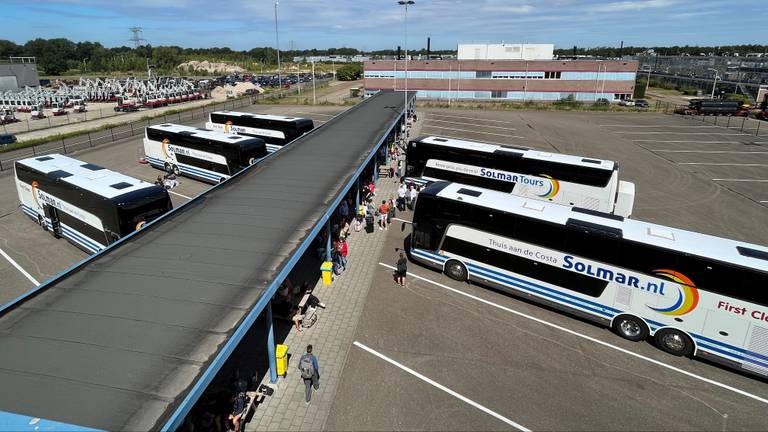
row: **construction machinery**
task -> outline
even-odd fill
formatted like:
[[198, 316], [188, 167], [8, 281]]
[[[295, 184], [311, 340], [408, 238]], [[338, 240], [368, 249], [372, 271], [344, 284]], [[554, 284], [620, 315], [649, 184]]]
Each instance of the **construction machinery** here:
[[21, 121], [16, 118], [14, 113], [13, 110], [9, 109], [3, 109], [0, 113], [0, 124], [5, 124], [14, 123], [19, 121]]
[[52, 115], [55, 116], [59, 116], [66, 115], [69, 113], [68, 112], [65, 108], [65, 103], [54, 102], [52, 104], [51, 102], [51, 107]]
[[46, 117], [43, 111], [43, 110], [42, 106], [38, 105], [33, 107], [32, 107], [30, 111], [30, 118], [33, 119], [37, 120], [38, 119], [42, 119]]

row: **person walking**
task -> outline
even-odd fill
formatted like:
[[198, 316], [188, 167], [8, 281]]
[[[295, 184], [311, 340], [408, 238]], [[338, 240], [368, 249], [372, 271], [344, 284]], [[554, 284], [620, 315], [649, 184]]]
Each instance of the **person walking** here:
[[311, 344], [306, 346], [306, 353], [300, 358], [298, 367], [305, 385], [305, 398], [306, 404], [309, 404], [312, 396], [312, 386], [317, 391], [319, 388], [319, 380], [320, 376], [319, 371], [319, 365], [316, 357], [312, 354], [313, 348]]
[[395, 273], [396, 283], [404, 287], [405, 286], [405, 282], [407, 271], [407, 259], [404, 252], [400, 251], [398, 259], [396, 263], [396, 269]]
[[408, 191], [406, 186], [404, 182], [401, 182], [398, 189], [397, 207], [399, 211], [404, 211], [406, 207], [406, 198], [408, 194]]
[[382, 204], [378, 207], [379, 215], [379, 230], [388, 230], [387, 222], [389, 213], [389, 207], [386, 200], [382, 200]]

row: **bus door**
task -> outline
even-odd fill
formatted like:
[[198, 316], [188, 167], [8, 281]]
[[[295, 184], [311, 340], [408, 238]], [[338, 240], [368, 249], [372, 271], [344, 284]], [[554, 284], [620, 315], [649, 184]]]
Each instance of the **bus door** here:
[[51, 223], [51, 232], [54, 237], [59, 238], [61, 234], [61, 226], [59, 216], [58, 209], [48, 204], [44, 204], [44, 211], [46, 218], [50, 219]]

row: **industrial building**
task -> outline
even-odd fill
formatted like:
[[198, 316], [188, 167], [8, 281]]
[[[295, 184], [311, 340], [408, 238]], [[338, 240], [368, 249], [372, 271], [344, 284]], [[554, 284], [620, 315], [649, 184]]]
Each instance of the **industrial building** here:
[[527, 44], [523, 43], [509, 44], [502, 43], [500, 44], [458, 44], [457, 57], [460, 60], [550, 60], [554, 58], [554, 44]]
[[[611, 100], [632, 98], [639, 63], [634, 60], [505, 60], [483, 59], [459, 60], [420, 60], [408, 62], [408, 90], [416, 91], [419, 99], [503, 100], [514, 101], [556, 101], [571, 96], [580, 101], [595, 101], [602, 98]], [[405, 86], [405, 60], [374, 60], [364, 62], [364, 81], [367, 94], [372, 94], [384, 89], [404, 90]]]
[[33, 87], [40, 85], [38, 72], [34, 57], [11, 57], [8, 62], [4, 62], [0, 63], [0, 91], [17, 90], [26, 86]]

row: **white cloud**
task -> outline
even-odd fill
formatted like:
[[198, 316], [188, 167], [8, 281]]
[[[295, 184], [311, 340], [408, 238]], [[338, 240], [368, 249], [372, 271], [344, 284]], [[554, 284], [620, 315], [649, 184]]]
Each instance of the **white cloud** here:
[[680, 0], [634, 0], [630, 1], [611, 2], [607, 3], [593, 5], [587, 9], [594, 12], [616, 12], [635, 11], [668, 7], [680, 3]]

